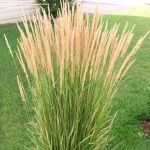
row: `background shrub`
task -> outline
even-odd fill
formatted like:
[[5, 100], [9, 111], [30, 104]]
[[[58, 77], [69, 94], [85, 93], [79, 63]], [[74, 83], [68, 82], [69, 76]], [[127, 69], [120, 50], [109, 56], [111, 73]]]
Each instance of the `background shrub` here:
[[[61, 5], [61, 0], [37, 0], [37, 1], [42, 7], [43, 8], [45, 9], [46, 13], [48, 13], [48, 9], [50, 8], [50, 12], [55, 18], [57, 15], [58, 9], [60, 9]], [[70, 8], [73, 4], [74, 0], [68, 0], [66, 1], [70, 3]]]

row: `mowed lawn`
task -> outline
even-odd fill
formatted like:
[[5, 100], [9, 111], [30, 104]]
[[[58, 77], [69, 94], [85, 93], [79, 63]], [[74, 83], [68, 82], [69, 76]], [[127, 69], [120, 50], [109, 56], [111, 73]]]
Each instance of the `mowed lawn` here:
[[[144, 42], [144, 43], [138, 52], [135, 57], [136, 61], [134, 65], [128, 73], [121, 85], [116, 96], [115, 95], [114, 102], [113, 111], [116, 112], [117, 110], [117, 115], [111, 133], [114, 137], [110, 145], [110, 149], [115, 146], [117, 150], [150, 150], [150, 139], [145, 135], [141, 129], [140, 125], [141, 119], [150, 119], [150, 34]], [[13, 50], [15, 50], [17, 43], [17, 39], [19, 35], [16, 25], [9, 25], [1, 25], [0, 28], [0, 150], [23, 150], [25, 149], [24, 145], [28, 146], [30, 145], [30, 141], [27, 135], [26, 127], [27, 121], [25, 110], [20, 97], [19, 92], [16, 81], [17, 71], [6, 46], [4, 38], [4, 32], [7, 36]], [[135, 42], [139, 37], [147, 32], [150, 28], [150, 18], [125, 16], [105, 16], [104, 20], [108, 19], [109, 25], [111, 26], [115, 23], [121, 23], [120, 30], [122, 30], [122, 28], [125, 24], [128, 21], [131, 26], [136, 24], [134, 41], [133, 39], [131, 47], [132, 48]]]

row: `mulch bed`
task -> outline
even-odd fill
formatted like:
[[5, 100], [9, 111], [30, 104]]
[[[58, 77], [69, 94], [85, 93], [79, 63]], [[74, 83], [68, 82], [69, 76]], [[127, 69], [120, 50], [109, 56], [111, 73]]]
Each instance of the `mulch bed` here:
[[146, 120], [142, 120], [141, 123], [141, 127], [144, 133], [147, 134], [148, 137], [150, 137], [150, 119], [144, 119]]

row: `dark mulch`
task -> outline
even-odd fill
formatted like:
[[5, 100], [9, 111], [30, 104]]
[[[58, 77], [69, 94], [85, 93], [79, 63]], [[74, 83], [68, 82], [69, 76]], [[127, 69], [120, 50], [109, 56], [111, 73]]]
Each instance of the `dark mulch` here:
[[147, 137], [150, 137], [150, 119], [144, 119], [146, 120], [142, 120], [141, 123], [141, 127], [144, 133], [145, 133], [149, 136]]

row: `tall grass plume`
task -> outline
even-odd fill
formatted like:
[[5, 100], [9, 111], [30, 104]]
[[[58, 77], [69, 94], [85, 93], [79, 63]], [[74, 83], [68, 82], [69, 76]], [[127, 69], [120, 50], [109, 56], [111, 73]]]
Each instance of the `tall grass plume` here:
[[[113, 102], [112, 100], [121, 80], [134, 62], [133, 56], [137, 51], [144, 40], [145, 36], [141, 37], [132, 49], [128, 49], [134, 35], [133, 28], [129, 30], [127, 29], [128, 25], [125, 26], [121, 34], [118, 33], [119, 25], [115, 24], [110, 30], [107, 22], [102, 21], [100, 15], [95, 13], [90, 23], [88, 17], [84, 15], [80, 7], [69, 9], [70, 8], [68, 4], [62, 4], [62, 8], [59, 12], [57, 18], [55, 19], [50, 15], [48, 15], [43, 11], [41, 16], [41, 11], [37, 11], [35, 16], [23, 22], [24, 30], [18, 25], [21, 36], [18, 42], [18, 48], [16, 55], [25, 74], [32, 96], [32, 101], [34, 109], [34, 113], [30, 122], [30, 132], [32, 141], [35, 149], [44, 150], [96, 150], [105, 149], [110, 139], [109, 133], [115, 115], [111, 113], [111, 109]], [[27, 94], [19, 77], [17, 77], [20, 91], [22, 98], [25, 103], [28, 103]], [[34, 78], [34, 80], [30, 80], [31, 74]]]

